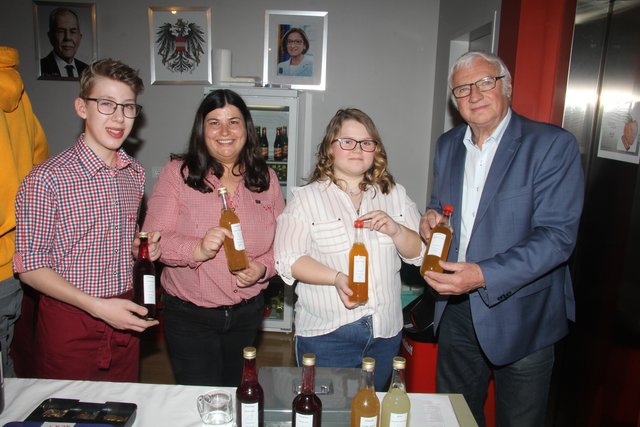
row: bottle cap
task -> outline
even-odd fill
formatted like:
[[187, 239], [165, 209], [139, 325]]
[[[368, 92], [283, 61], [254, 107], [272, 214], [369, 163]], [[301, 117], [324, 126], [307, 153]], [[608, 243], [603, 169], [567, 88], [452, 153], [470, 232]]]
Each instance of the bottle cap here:
[[445, 204], [443, 207], [443, 213], [451, 215], [452, 214], [454, 210], [453, 206], [449, 204]]
[[144, 231], [140, 231], [139, 233], [138, 231], [138, 238], [148, 238], [148, 232]]
[[355, 220], [354, 223], [354, 227], [357, 228], [363, 228], [364, 226], [364, 221], [360, 220]]
[[303, 366], [314, 366], [316, 361], [316, 357], [315, 354], [311, 353], [305, 353], [303, 356], [302, 362]]
[[220, 187], [218, 188], [218, 192], [219, 196], [221, 194], [226, 194], [228, 192], [226, 188], [227, 187]]
[[246, 359], [255, 359], [257, 354], [257, 351], [255, 347], [245, 347], [243, 350], [243, 357]]
[[393, 360], [392, 365], [394, 369], [405, 369], [406, 363], [405, 357], [397, 356], [393, 358]]
[[362, 370], [369, 372], [373, 372], [375, 367], [375, 362], [374, 358], [368, 357], [364, 357], [362, 363]]

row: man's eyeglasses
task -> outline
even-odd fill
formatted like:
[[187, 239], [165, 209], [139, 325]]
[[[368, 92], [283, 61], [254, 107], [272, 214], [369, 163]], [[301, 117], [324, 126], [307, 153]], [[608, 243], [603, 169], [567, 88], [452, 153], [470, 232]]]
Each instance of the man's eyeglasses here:
[[299, 45], [303, 44], [303, 40], [299, 39], [289, 39], [285, 42], [288, 44], [292, 44]]
[[142, 109], [142, 106], [137, 104], [120, 104], [108, 99], [98, 98], [83, 98], [84, 100], [89, 101], [95, 101], [99, 112], [105, 115], [111, 115], [115, 113], [118, 106], [122, 107], [122, 111], [124, 116], [128, 118], [134, 118], [138, 116]]
[[378, 143], [376, 140], [367, 139], [359, 141], [349, 138], [338, 138], [334, 140], [333, 139], [332, 143], [337, 141], [342, 149], [348, 151], [354, 150], [357, 144], [359, 144], [362, 151], [367, 152], [374, 152]]
[[490, 77], [485, 77], [473, 83], [466, 84], [454, 87], [451, 91], [455, 98], [462, 98], [470, 96], [471, 92], [471, 88], [474, 84], [480, 92], [486, 92], [496, 87], [497, 81], [505, 77], [503, 74], [502, 76]]

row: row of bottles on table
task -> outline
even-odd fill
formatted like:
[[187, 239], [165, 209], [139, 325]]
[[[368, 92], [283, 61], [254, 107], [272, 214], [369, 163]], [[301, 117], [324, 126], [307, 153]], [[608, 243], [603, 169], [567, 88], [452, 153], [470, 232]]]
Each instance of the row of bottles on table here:
[[363, 358], [359, 390], [352, 400], [350, 427], [407, 427], [409, 424], [410, 400], [406, 392], [404, 374], [406, 362], [404, 358], [398, 356], [393, 358], [393, 372], [390, 387], [382, 402], [382, 411], [380, 411], [380, 403], [375, 391], [374, 378], [375, 360], [370, 357]]
[[[244, 360], [241, 383], [236, 390], [236, 426], [241, 427], [264, 427], [264, 392], [258, 380], [256, 361], [257, 352], [255, 347], [245, 347], [243, 351]], [[321, 421], [322, 403], [315, 393], [315, 354], [303, 354], [303, 361], [301, 392], [293, 398], [292, 405], [292, 425], [302, 427], [321, 427]]]
[[[380, 416], [380, 403], [375, 391], [374, 379], [375, 359], [368, 357], [363, 358], [359, 390], [353, 398], [351, 408], [351, 427], [404, 427], [409, 426], [410, 401], [406, 392], [404, 374], [406, 360], [399, 356], [393, 358], [393, 372], [390, 387], [382, 402], [382, 411]], [[236, 423], [238, 427], [262, 427], [264, 423], [264, 392], [258, 381], [256, 362], [257, 351], [255, 347], [245, 347], [243, 351], [244, 362], [241, 383], [236, 390]], [[314, 354], [308, 353], [302, 357], [302, 380], [300, 393], [295, 396], [292, 402], [292, 427], [321, 427], [322, 402], [315, 392], [315, 368], [316, 358]]]
[[[273, 161], [286, 161], [288, 157], [288, 133], [287, 126], [276, 127], [275, 139], [273, 145]], [[267, 127], [256, 127], [257, 134], [259, 135], [260, 149], [261, 154], [265, 159], [269, 159], [269, 147], [270, 145], [267, 136]]]

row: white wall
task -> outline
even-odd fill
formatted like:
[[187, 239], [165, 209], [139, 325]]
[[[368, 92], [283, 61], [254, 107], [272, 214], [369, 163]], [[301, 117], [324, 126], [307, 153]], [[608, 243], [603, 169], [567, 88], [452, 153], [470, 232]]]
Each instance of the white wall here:
[[[149, 39], [146, 9], [150, 6], [206, 6], [212, 9], [212, 47], [231, 49], [232, 53], [232, 74], [238, 76], [262, 76], [265, 9], [328, 11], [327, 90], [311, 94], [312, 127], [311, 132], [313, 146], [320, 142], [326, 125], [337, 109], [346, 106], [358, 107], [371, 115], [379, 129], [389, 154], [391, 172], [408, 190], [420, 210], [425, 208], [427, 180], [429, 174], [429, 143], [434, 131], [431, 126], [435, 77], [439, 0], [326, 0], [321, 2], [306, 0], [202, 0], [198, 1], [136, 0], [93, 0], [97, 6], [98, 57], [117, 57], [140, 71], [147, 88], [138, 101], [144, 106], [144, 114], [133, 137], [139, 139], [141, 146], [136, 155], [150, 172], [164, 164], [170, 152], [180, 152], [185, 149], [194, 114], [203, 93], [202, 85], [150, 85]], [[21, 56], [21, 73], [37, 114], [47, 134], [53, 155], [72, 144], [82, 125], [71, 106], [78, 91], [78, 82], [38, 81], [31, 1], [0, 0], [0, 44], [17, 48]], [[153, 181], [152, 173], [148, 173], [148, 195]]]
[[[431, 140], [429, 144], [429, 165], [431, 165], [437, 139], [443, 132], [451, 127], [449, 120], [445, 120], [446, 112], [451, 112], [450, 116], [458, 117], [449, 100], [449, 92], [447, 79], [450, 65], [460, 54], [469, 49], [479, 49], [469, 39], [476, 30], [495, 20], [495, 33], [499, 33], [499, 25], [501, 0], [446, 0], [441, 2], [439, 13], [439, 21], [435, 75], [434, 80], [433, 114], [431, 122]], [[425, 196], [428, 203], [433, 177], [430, 171], [427, 184], [428, 191]], [[466, 44], [467, 48], [461, 48], [461, 44]], [[498, 38], [496, 34], [494, 39], [497, 43]], [[493, 51], [497, 53], [497, 46]]]

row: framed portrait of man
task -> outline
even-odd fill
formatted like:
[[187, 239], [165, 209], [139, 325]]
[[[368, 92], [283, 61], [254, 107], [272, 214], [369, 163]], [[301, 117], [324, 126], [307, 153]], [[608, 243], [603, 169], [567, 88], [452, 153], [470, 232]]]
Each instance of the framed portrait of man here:
[[327, 42], [327, 12], [267, 10], [265, 17], [265, 39], [263, 73], [263, 84], [291, 87], [297, 89], [325, 90], [326, 84], [325, 80], [326, 70]]
[[89, 3], [53, 2], [35, 1], [33, 5], [37, 63], [38, 67], [38, 79], [47, 80], [78, 80], [80, 75], [87, 65], [97, 58], [96, 21], [96, 4]]

